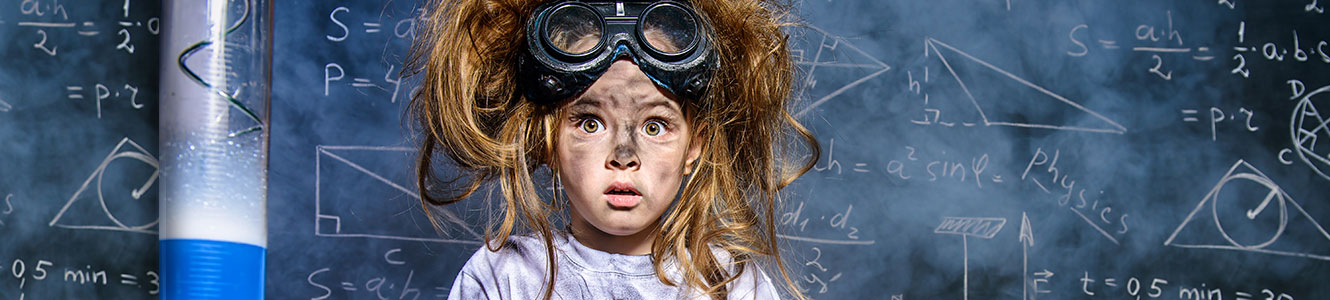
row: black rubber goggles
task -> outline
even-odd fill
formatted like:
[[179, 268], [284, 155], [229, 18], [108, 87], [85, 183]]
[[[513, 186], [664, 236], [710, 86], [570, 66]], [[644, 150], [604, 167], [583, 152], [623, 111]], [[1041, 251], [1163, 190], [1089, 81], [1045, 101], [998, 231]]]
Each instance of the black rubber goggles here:
[[704, 93], [714, 69], [718, 68], [718, 62], [710, 41], [710, 32], [692, 8], [686, 3], [673, 1], [560, 1], [540, 6], [527, 23], [526, 50], [520, 60], [519, 84], [528, 99], [539, 103], [552, 104], [568, 99], [582, 92], [601, 76], [615, 60], [625, 55], [631, 58], [654, 83], [683, 99], [699, 99]]

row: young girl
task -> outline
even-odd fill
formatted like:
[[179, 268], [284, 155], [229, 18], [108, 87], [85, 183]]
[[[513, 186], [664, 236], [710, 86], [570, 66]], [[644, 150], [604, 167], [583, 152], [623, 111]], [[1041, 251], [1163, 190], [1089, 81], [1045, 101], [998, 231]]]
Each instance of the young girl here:
[[[820, 150], [812, 136], [788, 112], [793, 68], [783, 31], [786, 6], [759, 0], [593, 1], [447, 0], [427, 7], [408, 68], [423, 78], [420, 90], [413, 97], [410, 110], [422, 127], [423, 142], [417, 167], [423, 205], [428, 211], [469, 197], [486, 182], [498, 182], [503, 201], [501, 220], [487, 227], [487, 245], [472, 256], [454, 282], [450, 298], [557, 299], [768, 299], [777, 297], [775, 286], [757, 263], [758, 258], [773, 261], [790, 293], [802, 298], [780, 260], [774, 222], [779, 190], [812, 167]], [[456, 178], [442, 178], [434, 172], [435, 154], [445, 154], [463, 173]], [[543, 198], [537, 179], [548, 173], [555, 195]], [[566, 218], [566, 227], [554, 229], [553, 220]]]

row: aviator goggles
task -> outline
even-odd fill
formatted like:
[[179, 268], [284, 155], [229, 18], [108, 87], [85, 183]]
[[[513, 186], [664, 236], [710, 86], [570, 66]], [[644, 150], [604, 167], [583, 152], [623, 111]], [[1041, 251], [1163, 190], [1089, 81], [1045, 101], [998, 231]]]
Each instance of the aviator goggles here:
[[710, 32], [690, 6], [683, 2], [671, 1], [558, 1], [540, 6], [529, 20], [526, 29], [526, 50], [519, 61], [519, 84], [528, 99], [540, 103], [552, 104], [570, 98], [582, 92], [601, 76], [615, 60], [623, 56], [629, 56], [655, 84], [684, 99], [700, 99], [718, 62], [710, 41]]

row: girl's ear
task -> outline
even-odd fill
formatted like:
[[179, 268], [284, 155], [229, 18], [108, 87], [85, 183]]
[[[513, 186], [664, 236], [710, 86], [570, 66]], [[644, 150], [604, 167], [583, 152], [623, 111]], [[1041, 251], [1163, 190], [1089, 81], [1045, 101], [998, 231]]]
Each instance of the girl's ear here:
[[687, 157], [684, 167], [683, 175], [691, 175], [694, 164], [700, 156], [702, 148], [701, 145], [704, 143], [700, 140], [704, 135], [700, 133], [703, 126], [698, 126], [689, 142]]
[[695, 161], [700, 157], [701, 149], [701, 143], [695, 143], [690, 143], [687, 160], [686, 159], [683, 175], [691, 175], [692, 169]]

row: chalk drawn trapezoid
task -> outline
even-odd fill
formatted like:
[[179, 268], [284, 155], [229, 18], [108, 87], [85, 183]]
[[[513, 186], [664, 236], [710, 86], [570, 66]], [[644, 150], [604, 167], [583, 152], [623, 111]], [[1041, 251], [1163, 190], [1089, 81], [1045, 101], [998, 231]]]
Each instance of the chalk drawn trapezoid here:
[[[92, 172], [83, 183], [49, 222], [48, 226], [72, 229], [120, 231], [149, 234], [157, 234], [158, 219], [139, 225], [127, 225], [116, 217], [108, 208], [105, 197], [101, 188], [102, 178], [107, 167], [111, 162], [122, 158], [136, 160], [153, 167], [153, 172], [143, 185], [131, 191], [131, 198], [138, 199], [156, 183], [160, 172], [158, 159], [144, 148], [128, 138], [123, 138]], [[89, 206], [91, 201], [97, 201], [106, 220], [93, 220], [65, 215], [74, 205]], [[95, 200], [91, 195], [95, 191]]]
[[[442, 225], [449, 235], [462, 235], [456, 238], [440, 236], [431, 226], [417, 226], [416, 232], [411, 232], [411, 225], [391, 226], [392, 222], [406, 218], [412, 220], [410, 224], [419, 224], [414, 216], [425, 217], [419, 210], [420, 196], [411, 184], [399, 183], [373, 170], [364, 163], [356, 161], [355, 156], [385, 156], [394, 155], [410, 157], [417, 149], [402, 147], [361, 146], [332, 146], [320, 145], [316, 147], [315, 204], [314, 232], [317, 237], [345, 237], [480, 245], [484, 237], [448, 208], [437, 210], [444, 221]], [[362, 195], [341, 193], [334, 190], [347, 185], [354, 185], [358, 187], [370, 187], [378, 191], [396, 195], [390, 199], [374, 198], [382, 195]], [[355, 211], [358, 205], [363, 208], [367, 205], [408, 207], [416, 210], [384, 213], [382, 208], [369, 211]], [[353, 219], [371, 219], [379, 222], [354, 222]], [[404, 166], [410, 164], [404, 161], [394, 161]], [[352, 182], [342, 182], [337, 180], [349, 180]]]
[[[1296, 223], [1311, 226], [1326, 242], [1330, 242], [1330, 234], [1293, 199], [1263, 173], [1243, 160], [1238, 160], [1186, 217], [1164, 243], [1164, 245], [1185, 248], [1198, 248], [1243, 251], [1330, 261], [1330, 253], [1308, 253], [1279, 249], [1276, 244], [1288, 227], [1289, 218], [1300, 216], [1308, 221]], [[1246, 180], [1263, 186], [1269, 190], [1262, 204], [1253, 210], [1247, 210], [1247, 217], [1252, 218], [1263, 209], [1278, 209], [1280, 223], [1274, 235], [1268, 240], [1259, 243], [1245, 244], [1234, 239], [1225, 231], [1217, 213], [1217, 200], [1224, 186], [1233, 180]], [[1223, 239], [1215, 242], [1193, 243], [1175, 242], [1183, 231], [1191, 226], [1213, 226]], [[1211, 223], [1199, 220], [1207, 210], [1211, 216]], [[1297, 215], [1289, 215], [1288, 207], [1296, 210]], [[1268, 206], [1273, 200], [1276, 206]]]
[[[815, 26], [809, 25], [805, 27], [810, 31], [822, 35], [817, 45], [817, 50], [813, 51], [811, 60], [807, 60], [807, 53], [802, 49], [792, 50], [796, 60], [795, 64], [801, 67], [806, 67], [806, 80], [801, 83], [805, 89], [810, 89], [817, 82], [814, 74], [818, 69], [829, 68], [838, 70], [861, 69], [869, 71], [869, 73], [842, 85], [825, 95], [819, 97], [793, 115], [799, 117], [839, 95], [880, 75], [891, 69], [889, 65], [874, 57], [842, 37], [835, 36]], [[843, 54], [854, 58], [866, 60], [866, 63], [851, 63], [836, 61], [837, 54]], [[823, 57], [832, 57], [827, 60]], [[823, 53], [825, 49], [829, 53]]]
[[[937, 56], [939, 60], [960, 86], [965, 95], [972, 103], [982, 119], [983, 124], [987, 126], [1002, 126], [1049, 129], [1101, 133], [1123, 134], [1127, 131], [1125, 127], [1105, 116], [1065, 97], [1033, 83], [1025, 79], [945, 43], [929, 37], [925, 41], [925, 56], [931, 52]], [[974, 95], [961, 74], [953, 68], [953, 62], [972, 64], [980, 66], [975, 70], [982, 70], [986, 69], [997, 74], [989, 74], [1019, 83], [1019, 85], [989, 85], [985, 89], [1009, 89], [1024, 88], [1033, 90], [1047, 97], [1040, 99], [1048, 101], [1037, 103], [1023, 103], [1015, 105], [1056, 105], [1065, 109], [1067, 113], [1089, 115], [1092, 122], [1098, 124], [1082, 125], [1069, 125], [1037, 120], [1020, 121], [1002, 120], [986, 112], [980, 103], [1011, 105], [1010, 102], [1024, 100], [1013, 97], [1005, 99], [980, 99]], [[943, 49], [962, 58], [954, 61], [949, 60]]]

